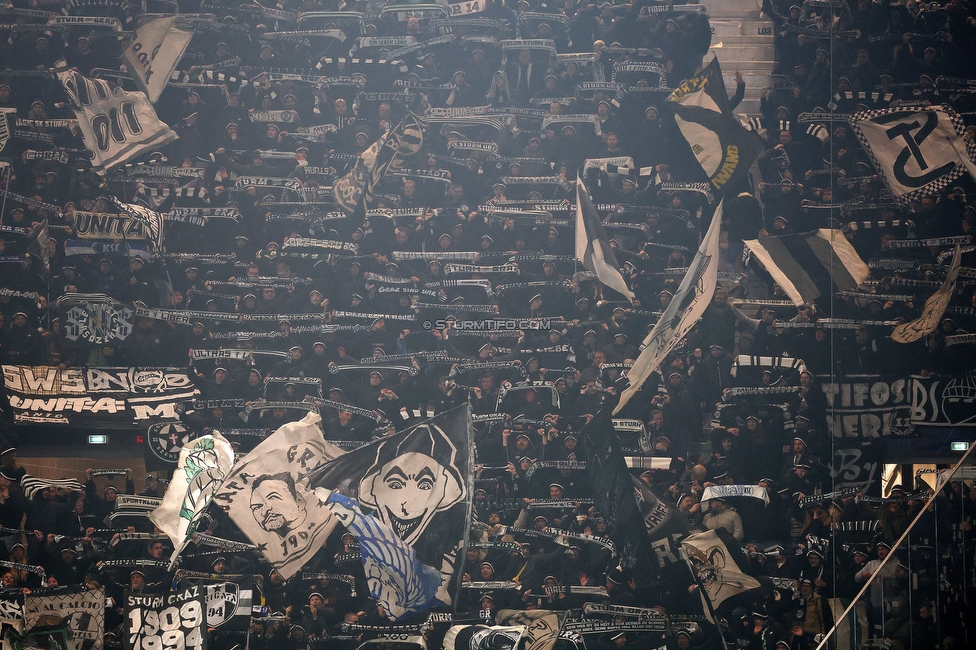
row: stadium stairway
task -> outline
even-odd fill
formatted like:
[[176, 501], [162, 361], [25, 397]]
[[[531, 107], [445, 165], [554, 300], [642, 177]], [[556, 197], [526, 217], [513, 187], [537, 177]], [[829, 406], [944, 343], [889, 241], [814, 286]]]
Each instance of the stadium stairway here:
[[762, 88], [769, 85], [769, 77], [775, 65], [774, 42], [774, 27], [772, 22], [761, 15], [759, 0], [702, 0], [701, 4], [706, 7], [713, 33], [710, 51], [717, 56], [722, 69], [726, 85], [730, 93], [734, 92], [735, 84], [734, 74], [737, 69], [746, 81], [745, 98], [735, 110], [735, 114], [745, 114], [751, 117], [760, 116], [760, 98]]

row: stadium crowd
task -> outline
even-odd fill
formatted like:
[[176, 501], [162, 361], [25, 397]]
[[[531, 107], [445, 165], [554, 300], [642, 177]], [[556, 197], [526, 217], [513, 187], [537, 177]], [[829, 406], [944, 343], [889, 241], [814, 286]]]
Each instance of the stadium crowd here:
[[[467, 549], [462, 581], [492, 587], [459, 589], [459, 610], [491, 625], [498, 609], [572, 609], [594, 600], [677, 615], [703, 614], [691, 573], [674, 580], [634, 575], [597, 543], [498, 533], [500, 525], [608, 539], [612, 531], [594, 506], [590, 477], [576, 465], [580, 431], [623, 388], [642, 341], [671, 300], [714, 210], [685, 144], [660, 110], [672, 88], [695, 73], [711, 42], [708, 16], [694, 5], [476, 0], [474, 13], [449, 18], [443, 6], [287, 0], [271, 6], [179, 0], [180, 12], [194, 14], [195, 37], [155, 110], [180, 138], [133, 165], [96, 174], [76, 133], [42, 121], [75, 118], [52, 67], [61, 59], [84, 75], [116, 79], [123, 42], [114, 31], [68, 25], [52, 31], [27, 10], [63, 5], [16, 0], [0, 25], [0, 109], [13, 108], [0, 185], [4, 190], [0, 252], [0, 361], [11, 366], [189, 367], [201, 399], [181, 417], [192, 430], [275, 429], [304, 415], [295, 405], [308, 395], [350, 406], [321, 408], [325, 440], [363, 443], [469, 401], [476, 419], [475, 538], [519, 545]], [[905, 209], [892, 202], [866, 153], [844, 121], [801, 119], [803, 113], [851, 113], [911, 102], [948, 103], [964, 116], [971, 139], [976, 18], [969, 2], [766, 1], [763, 9], [776, 28], [777, 69], [762, 94], [762, 119], [753, 121], [767, 142], [754, 183], [725, 189], [721, 283], [698, 325], [617, 416], [624, 455], [671, 460], [634, 469], [687, 529], [725, 530], [743, 549], [748, 574], [781, 579], [719, 608], [720, 628], [706, 622], [675, 635], [630, 631], [586, 637], [587, 647], [721, 648], [720, 629], [730, 648], [813, 648], [889, 553], [897, 554], [862, 598], [835, 647], [855, 647], [850, 639], [885, 639], [905, 649], [964, 648], [972, 602], [976, 488], [956, 481], [934, 498], [906, 545], [894, 546], [929, 498], [905, 483], [880, 502], [854, 493], [806, 499], [835, 490], [829, 406], [820, 382], [853, 375], [956, 376], [976, 366], [973, 345], [946, 346], [946, 336], [976, 331], [975, 283], [962, 277], [938, 330], [909, 345], [888, 338], [893, 325], [919, 317], [926, 295], [942, 282], [946, 247], [890, 248], [889, 241], [972, 235], [976, 189], [967, 177]], [[5, 593], [69, 584], [107, 587], [106, 630], [123, 624], [123, 593], [168, 589], [173, 575], [162, 568], [126, 569], [101, 564], [111, 558], [169, 559], [169, 540], [123, 541], [106, 522], [118, 493], [135, 494], [135, 486], [97, 486], [90, 471], [82, 493], [48, 487], [26, 499], [13, 447], [0, 455], [0, 555], [19, 565], [42, 565], [47, 578], [12, 567], [1, 576]], [[188, 550], [181, 568], [212, 574], [256, 574], [263, 599], [248, 640], [251, 648], [353, 647], [376, 634], [351, 632], [341, 624], [388, 624], [369, 597], [352, 536], [336, 534], [306, 569], [355, 576], [357, 589], [340, 580], [283, 580], [253, 553]], [[794, 308], [761, 266], [743, 260], [743, 239], [841, 227], [864, 261], [877, 259], [866, 292]], [[373, 143], [399, 125], [409, 111], [426, 120], [423, 148], [397, 173], [381, 179], [367, 214], [336, 211], [330, 188]], [[605, 223], [625, 279], [637, 298], [632, 304], [583, 271], [574, 241], [575, 175], [581, 175]], [[108, 195], [167, 214], [162, 249], [146, 253], [139, 238], [114, 237], [123, 254], [104, 254], [77, 230], [89, 213], [118, 213]], [[116, 331], [95, 343], [74, 335], [66, 313], [79, 294], [101, 294], [140, 313], [125, 336]], [[755, 484], [766, 488], [768, 504], [745, 498], [700, 500], [706, 487]], [[133, 4], [69, 5], [73, 14], [141, 19]], [[511, 331], [469, 331], [470, 323], [491, 318], [522, 319]], [[194, 350], [266, 350], [249, 359], [194, 357]], [[312, 29], [294, 31], [288, 13], [325, 12]], [[792, 366], [734, 361], [741, 355], [803, 360]], [[235, 539], [232, 523], [215, 515], [204, 528]], [[213, 647], [245, 646], [244, 639], [213, 633]], [[605, 586], [606, 598], [552, 588]], [[847, 328], [817, 322], [824, 317], [872, 322]], [[5, 436], [14, 439], [23, 430], [5, 409]], [[160, 497], [162, 487], [151, 476], [141, 494]], [[746, 91], [737, 72], [733, 107]], [[274, 317], [234, 320], [210, 314]], [[153, 532], [147, 519], [129, 530]], [[975, 267], [970, 245], [961, 264]]]

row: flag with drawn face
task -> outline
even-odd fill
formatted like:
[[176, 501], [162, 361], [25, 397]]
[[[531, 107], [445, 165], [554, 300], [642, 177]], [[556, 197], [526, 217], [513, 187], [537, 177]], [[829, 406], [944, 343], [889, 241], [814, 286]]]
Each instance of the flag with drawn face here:
[[312, 411], [301, 420], [283, 425], [236, 464], [214, 497], [214, 503], [226, 512], [233, 522], [262, 553], [267, 560], [286, 580], [294, 575], [320, 548], [337, 523], [328, 509], [317, 501], [312, 493], [306, 489], [303, 480], [312, 470], [342, 455], [343, 451], [324, 440], [319, 424], [320, 415]]
[[170, 538], [175, 546], [171, 562], [171, 569], [182, 550], [194, 534], [198, 518], [210, 503], [214, 495], [233, 465], [234, 455], [231, 445], [219, 432], [215, 431], [211, 435], [203, 436], [185, 445], [181, 451], [177, 467], [160, 506], [150, 514], [150, 520]]
[[[359, 540], [371, 592], [377, 600], [391, 604], [388, 610], [394, 618], [441, 603], [451, 604], [456, 581], [455, 568], [459, 550], [466, 542], [471, 503], [472, 459], [469, 405], [453, 409], [404, 431], [349, 452], [314, 471], [308, 477], [308, 488], [314, 491], [320, 503], [326, 503]], [[437, 585], [433, 592], [428, 591], [430, 572], [437, 574]], [[376, 549], [374, 558], [369, 558], [372, 548]]]

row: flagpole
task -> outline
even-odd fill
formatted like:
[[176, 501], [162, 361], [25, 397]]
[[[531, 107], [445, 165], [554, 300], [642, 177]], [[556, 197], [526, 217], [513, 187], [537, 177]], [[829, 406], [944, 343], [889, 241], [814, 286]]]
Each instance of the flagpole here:
[[724, 650], [729, 650], [721, 625], [713, 607], [711, 601], [692, 564], [686, 550], [682, 547], [680, 550], [681, 555], [685, 561], [694, 580], [701, 599], [705, 604], [713, 623], [717, 628], [721, 639]]
[[826, 633], [814, 650], [823, 650], [841, 621], [847, 618], [858, 602], [865, 594], [875, 579], [881, 574], [884, 567], [895, 555], [894, 551], [899, 548], [928, 509], [939, 493], [965, 462], [974, 449], [972, 444], [967, 451], [951, 470], [942, 472], [938, 476], [934, 493], [924, 507], [920, 510], [911, 523], [893, 545], [891, 551], [880, 563], [873, 573], [867, 580], [861, 590], [854, 598], [839, 618], [835, 620], [834, 626]]

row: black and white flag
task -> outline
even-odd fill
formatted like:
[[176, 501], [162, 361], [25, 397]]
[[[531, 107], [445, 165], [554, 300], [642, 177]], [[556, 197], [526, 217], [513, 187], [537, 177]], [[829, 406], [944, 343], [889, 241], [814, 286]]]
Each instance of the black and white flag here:
[[382, 604], [393, 620], [435, 606], [438, 601], [449, 606], [453, 601], [452, 588], [458, 581], [455, 569], [459, 551], [466, 543], [472, 491], [472, 453], [470, 407], [465, 404], [404, 431], [351, 451], [309, 475], [308, 485], [337, 518], [357, 537], [371, 596]]
[[155, 104], [183, 55], [193, 36], [193, 32], [184, 30], [176, 26], [177, 14], [156, 19], [140, 26], [135, 33], [135, 37], [123, 54], [123, 61], [137, 83], [146, 93], [151, 103]]
[[208, 645], [206, 605], [202, 587], [195, 586], [181, 591], [164, 595], [156, 594], [135, 594], [126, 592], [124, 606], [126, 617], [124, 650], [160, 650], [164, 648], [184, 648], [188, 650], [206, 650]]
[[633, 303], [634, 294], [630, 289], [619, 271], [619, 265], [605, 233], [598, 214], [581, 179], [577, 175], [576, 186], [577, 199], [576, 212], [575, 245], [576, 258], [580, 260], [585, 268], [595, 273], [599, 281], [626, 297]]
[[156, 251], [162, 251], [164, 220], [162, 214], [144, 206], [125, 203], [112, 196], [113, 203], [122, 213], [139, 222], [145, 225], [148, 231], [150, 241], [154, 244]]
[[176, 133], [157, 117], [155, 110], [144, 94], [127, 92], [116, 83], [101, 79], [90, 79], [68, 68], [63, 58], [55, 64], [55, 69], [78, 121], [85, 146], [93, 154], [92, 166], [102, 174], [105, 169], [123, 164], [153, 150], [159, 149], [178, 138]]
[[319, 428], [320, 416], [316, 413], [308, 413], [302, 420], [284, 425], [262, 442], [236, 464], [214, 496], [214, 503], [224, 510], [247, 537], [284, 578], [289, 579], [318, 551], [338, 522], [325, 505], [319, 503], [303, 482], [309, 473], [325, 463], [340, 457], [344, 451], [325, 441]]
[[891, 108], [865, 111], [852, 115], [850, 119], [851, 126], [894, 198], [905, 206], [922, 197], [939, 193], [967, 171], [976, 178], [972, 160], [976, 152], [976, 143], [964, 141], [962, 134], [965, 127], [961, 117], [946, 105], [929, 107]]
[[82, 589], [48, 595], [29, 594], [24, 601], [24, 632], [29, 633], [32, 629], [67, 624], [70, 645], [67, 650], [102, 650], [104, 640], [104, 617], [105, 591], [100, 588], [95, 590]]
[[618, 404], [612, 414], [617, 415], [641, 386], [647, 378], [699, 320], [710, 302], [717, 285], [718, 274], [719, 244], [724, 203], [720, 202], [714, 214], [710, 225], [687, 272], [682, 280], [674, 297], [659, 320], [643, 342], [641, 351], [628, 375], [630, 384], [622, 393]]
[[745, 179], [749, 169], [763, 150], [763, 142], [759, 135], [744, 128], [732, 115], [727, 93], [717, 59], [713, 59], [698, 75], [682, 83], [661, 106], [662, 116], [669, 125], [673, 123], [677, 136], [686, 142], [707, 180], [714, 190], [721, 191], [728, 185], [736, 186]]

